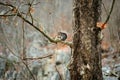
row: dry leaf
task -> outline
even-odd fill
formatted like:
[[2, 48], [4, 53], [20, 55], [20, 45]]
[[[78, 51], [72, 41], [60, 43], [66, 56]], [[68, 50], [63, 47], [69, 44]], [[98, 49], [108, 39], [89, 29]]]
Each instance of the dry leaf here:
[[101, 22], [97, 22], [97, 27], [102, 28], [100, 29], [105, 29], [107, 26], [108, 25]]

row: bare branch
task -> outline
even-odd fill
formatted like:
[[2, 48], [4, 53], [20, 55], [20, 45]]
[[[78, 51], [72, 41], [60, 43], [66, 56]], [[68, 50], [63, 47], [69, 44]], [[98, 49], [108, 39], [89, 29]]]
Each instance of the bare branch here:
[[31, 4], [29, 1], [26, 5], [30, 6], [28, 8], [28, 10], [26, 16], [27, 17], [29, 15], [31, 19], [33, 25], [33, 17], [31, 13], [32, 7], [32, 3], [33, 5], [34, 0], [32, 0]]
[[17, 15], [24, 20], [26, 22], [36, 29], [38, 31], [42, 33], [50, 42], [54, 43], [58, 43], [59, 42], [63, 44], [65, 44], [71, 47], [72, 47], [72, 44], [69, 42], [61, 41], [52, 39], [52, 38], [48, 36], [45, 32], [41, 30], [36, 26], [26, 19], [20, 14]]
[[52, 54], [48, 54], [41, 57], [33, 58], [25, 58], [22, 60], [36, 60], [46, 58], [54, 55]]
[[58, 70], [56, 65], [55, 64], [55, 68], [59, 75], [60, 79], [61, 80], [62, 80], [62, 76], [61, 76], [59, 71]]
[[108, 13], [106, 8], [103, 2], [102, 3], [102, 4], [107, 16], [108, 16]]
[[[23, 16], [18, 10], [17, 16], [24, 20], [24, 21], [30, 25], [42, 34], [51, 42], [54, 43], [58, 43], [58, 42], [69, 46], [72, 47], [72, 42], [63, 41], [57, 40], [54, 39], [49, 36], [48, 34], [41, 30], [36, 26], [24, 17]], [[17, 8], [16, 7], [10, 4], [1, 3], [0, 1], [0, 5], [9, 6], [13, 8]], [[15, 16], [13, 15], [0, 15], [1, 16]]]
[[4, 15], [0, 15], [0, 17], [4, 17], [11, 16], [15, 16], [17, 14], [10, 14], [6, 15], [2, 14]]
[[7, 6], [12, 8], [16, 8], [16, 7], [10, 4], [8, 4], [0, 2], [0, 5]]
[[108, 22], [110, 17], [113, 10], [114, 5], [115, 1], [116, 0], [113, 0], [111, 8], [109, 13], [105, 21], [101, 27], [104, 28], [105, 24]]
[[34, 5], [38, 5], [40, 2], [36, 3], [32, 4]]

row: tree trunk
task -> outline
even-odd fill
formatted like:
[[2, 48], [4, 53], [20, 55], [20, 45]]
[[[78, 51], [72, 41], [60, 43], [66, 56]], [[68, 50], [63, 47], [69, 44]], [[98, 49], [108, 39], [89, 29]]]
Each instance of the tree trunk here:
[[101, 60], [101, 54], [99, 52], [98, 47], [99, 43], [98, 36], [99, 31], [96, 26], [96, 24], [100, 15], [101, 1], [102, 0], [74, 0], [74, 10], [73, 8], [74, 16], [74, 24], [73, 28], [74, 32], [73, 45], [74, 49], [73, 54], [73, 60], [70, 66], [70, 68], [71, 80], [102, 80], [103, 78], [102, 79]]

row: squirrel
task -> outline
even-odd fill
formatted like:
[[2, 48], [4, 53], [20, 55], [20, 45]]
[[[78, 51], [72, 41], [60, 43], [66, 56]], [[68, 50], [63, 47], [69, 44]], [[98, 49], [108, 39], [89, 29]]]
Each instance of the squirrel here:
[[62, 32], [58, 32], [56, 38], [55, 37], [56, 40], [65, 41], [67, 38], [67, 33]]

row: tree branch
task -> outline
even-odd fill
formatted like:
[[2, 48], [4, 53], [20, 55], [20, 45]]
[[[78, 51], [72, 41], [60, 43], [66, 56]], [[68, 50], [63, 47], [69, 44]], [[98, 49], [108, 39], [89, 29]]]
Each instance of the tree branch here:
[[59, 71], [58, 70], [56, 65], [55, 64], [55, 68], [59, 75], [60, 79], [61, 80], [62, 80], [62, 76], [61, 76]]
[[52, 54], [48, 54], [41, 57], [33, 58], [25, 58], [22, 60], [36, 60], [46, 58], [54, 55]]
[[[44, 31], [41, 30], [36, 26], [28, 20], [18, 11], [17, 16], [21, 18], [23, 20], [34, 28], [38, 31], [44, 36], [51, 42], [54, 43], [58, 43], [58, 42], [69, 46], [72, 47], [72, 42], [63, 41], [57, 40], [54, 39], [49, 36], [48, 37], [48, 33], [47, 35]], [[10, 4], [7, 4], [0, 2], [0, 5], [12, 7], [14, 10], [16, 7]], [[1, 16], [15, 16], [17, 14], [12, 14], [10, 15], [0, 15]]]
[[109, 13], [105, 21], [101, 27], [104, 28], [105, 24], [108, 22], [110, 17], [113, 10], [114, 5], [115, 1], [116, 0], [113, 0], [111, 8]]

